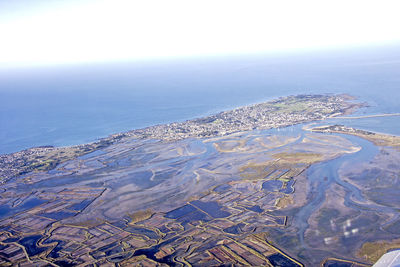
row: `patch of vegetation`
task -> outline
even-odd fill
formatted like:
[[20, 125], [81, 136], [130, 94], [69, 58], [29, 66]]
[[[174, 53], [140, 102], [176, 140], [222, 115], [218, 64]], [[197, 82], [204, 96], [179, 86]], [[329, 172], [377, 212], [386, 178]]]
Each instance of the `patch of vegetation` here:
[[294, 204], [293, 196], [291, 195], [289, 195], [279, 199], [276, 205], [277, 207], [281, 208], [285, 208], [290, 205]]
[[271, 163], [262, 163], [260, 164], [250, 163], [244, 166], [243, 166], [239, 169], [240, 175], [243, 179], [251, 180], [264, 179], [276, 170]]
[[279, 109], [278, 112], [281, 113], [288, 113], [307, 112], [310, 108], [310, 107], [309, 103], [299, 102], [298, 102], [292, 101], [294, 102], [286, 103], [282, 103], [276, 104], [273, 106]]
[[128, 224], [133, 224], [150, 218], [154, 213], [149, 209], [141, 211], [140, 211], [127, 215], [131, 218], [131, 222]]
[[358, 254], [359, 257], [363, 258], [369, 262], [374, 263], [379, 260], [379, 258], [390, 250], [395, 249], [399, 249], [400, 247], [400, 239], [396, 239], [390, 242], [383, 241], [371, 242], [365, 242], [359, 251]]

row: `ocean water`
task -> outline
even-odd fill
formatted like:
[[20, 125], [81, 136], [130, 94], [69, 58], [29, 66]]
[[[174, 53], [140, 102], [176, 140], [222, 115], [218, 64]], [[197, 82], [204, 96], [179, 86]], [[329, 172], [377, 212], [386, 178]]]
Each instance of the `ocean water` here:
[[[117, 63], [51, 67], [11, 69], [0, 69], [0, 154], [10, 153], [31, 147], [45, 145], [63, 146], [90, 142], [111, 134], [163, 123], [186, 120], [253, 103], [261, 102], [285, 95], [319, 93], [346, 93], [356, 96], [362, 101], [366, 101], [370, 106], [359, 111], [358, 114], [368, 114], [400, 112], [400, 46], [392, 46], [382, 47], [369, 47], [365, 48], [269, 55], [265, 54], [241, 56], [167, 60], [156, 62]], [[366, 130], [369, 126], [382, 132], [386, 129], [395, 134], [399, 134], [399, 118], [390, 119], [373, 119], [357, 122]], [[357, 125], [354, 119], [351, 123]]]

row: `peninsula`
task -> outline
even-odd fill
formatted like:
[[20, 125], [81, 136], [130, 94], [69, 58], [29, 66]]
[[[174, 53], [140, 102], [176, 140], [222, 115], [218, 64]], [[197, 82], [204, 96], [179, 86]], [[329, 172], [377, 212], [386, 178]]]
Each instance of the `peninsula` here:
[[92, 143], [67, 147], [55, 147], [49, 146], [32, 148], [10, 154], [0, 155], [0, 183], [17, 176], [36, 170], [40, 171], [53, 169], [58, 164], [89, 153], [127, 139], [156, 139], [166, 141], [171, 141], [189, 138], [208, 138], [257, 129], [266, 129], [284, 127], [296, 124], [325, 119], [329, 117], [349, 114], [362, 105], [349, 101], [353, 99], [350, 95], [305, 95], [289, 96], [262, 103], [241, 107], [202, 118], [154, 126], [111, 135]]
[[386, 134], [376, 133], [372, 132], [345, 126], [343, 125], [329, 125], [327, 126], [322, 126], [313, 128], [310, 130], [314, 132], [327, 133], [332, 133], [347, 134], [357, 136], [363, 138], [372, 142], [378, 146], [384, 146], [395, 147], [400, 148], [400, 137]]

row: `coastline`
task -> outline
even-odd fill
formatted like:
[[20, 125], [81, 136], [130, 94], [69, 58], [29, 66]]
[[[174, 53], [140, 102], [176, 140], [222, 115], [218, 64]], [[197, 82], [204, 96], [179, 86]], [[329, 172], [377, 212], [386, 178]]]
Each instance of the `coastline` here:
[[259, 129], [266, 129], [286, 127], [296, 124], [321, 120], [340, 115], [347, 115], [364, 105], [360, 103], [349, 102], [355, 98], [346, 94], [339, 95], [304, 95], [288, 96], [265, 102], [241, 107], [231, 110], [221, 112], [210, 116], [174, 123], [156, 125], [126, 132], [113, 134], [94, 142], [75, 146], [61, 147], [46, 146], [30, 148], [10, 154], [0, 155], [0, 184], [10, 179], [36, 170], [41, 171], [53, 169], [56, 165], [72, 159], [129, 139], [152, 139], [164, 141], [175, 141], [190, 138], [206, 138], [223, 136], [237, 132]]
[[369, 141], [380, 147], [384, 146], [397, 148], [400, 147], [400, 136], [383, 133], [368, 131], [363, 130], [350, 127], [347, 127], [343, 125], [322, 125], [324, 126], [312, 127], [308, 127], [303, 129], [313, 132], [324, 133], [335, 133], [351, 135], [355, 136], [360, 137]]

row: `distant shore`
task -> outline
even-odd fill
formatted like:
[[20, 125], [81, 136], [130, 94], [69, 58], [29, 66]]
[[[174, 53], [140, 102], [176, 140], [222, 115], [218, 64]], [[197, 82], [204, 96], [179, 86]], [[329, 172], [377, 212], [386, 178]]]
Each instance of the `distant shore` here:
[[386, 113], [382, 114], [367, 115], [361, 116], [338, 116], [332, 118], [339, 119], [361, 119], [368, 118], [383, 117], [400, 116], [400, 113]]

